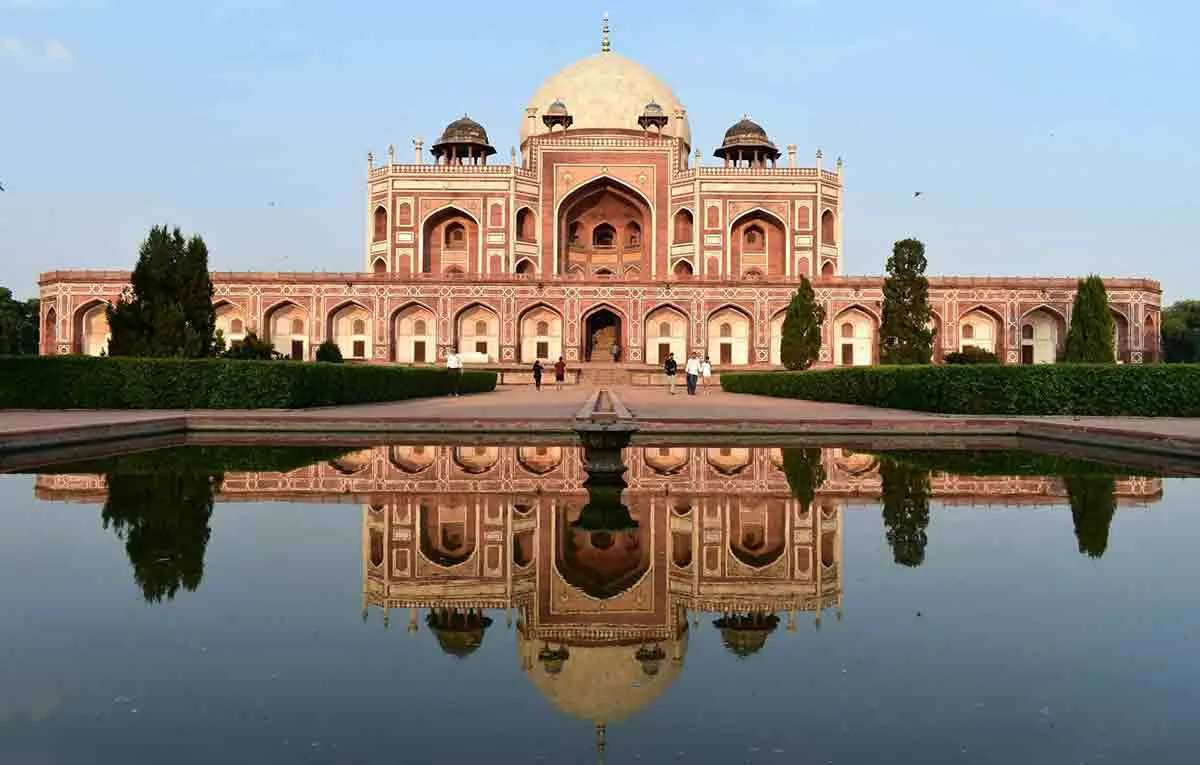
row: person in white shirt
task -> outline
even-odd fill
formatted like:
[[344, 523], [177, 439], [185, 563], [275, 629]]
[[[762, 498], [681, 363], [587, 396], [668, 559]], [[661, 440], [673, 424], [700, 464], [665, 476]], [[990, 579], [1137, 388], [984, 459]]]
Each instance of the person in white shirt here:
[[706, 395], [710, 389], [712, 370], [712, 366], [709, 357], [706, 355], [700, 364], [700, 372], [702, 385]]
[[692, 353], [685, 365], [685, 370], [688, 395], [696, 395], [696, 390], [699, 376], [701, 370], [700, 361], [696, 353]]
[[455, 397], [459, 396], [461, 375], [463, 366], [461, 358], [456, 349], [451, 349], [447, 355], [446, 360], [446, 366], [450, 379], [450, 395]]

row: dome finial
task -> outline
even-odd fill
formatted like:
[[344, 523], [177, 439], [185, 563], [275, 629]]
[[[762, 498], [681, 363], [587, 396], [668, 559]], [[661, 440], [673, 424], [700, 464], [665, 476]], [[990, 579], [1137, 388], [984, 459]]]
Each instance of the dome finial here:
[[602, 39], [601, 52], [611, 52], [609, 16], [607, 12], [603, 13], [602, 30]]

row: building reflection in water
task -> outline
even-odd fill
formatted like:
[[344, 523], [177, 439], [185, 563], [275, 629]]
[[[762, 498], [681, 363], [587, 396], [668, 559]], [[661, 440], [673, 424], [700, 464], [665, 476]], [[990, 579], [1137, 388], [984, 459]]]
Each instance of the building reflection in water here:
[[[464, 659], [480, 648], [499, 613], [516, 632], [520, 665], [532, 683], [561, 710], [595, 724], [600, 747], [608, 724], [624, 719], [657, 698], [682, 670], [691, 626], [710, 621], [730, 652], [745, 658], [765, 649], [781, 627], [792, 632], [802, 620], [819, 628], [823, 618], [842, 617], [843, 511], [849, 504], [877, 504], [884, 490], [879, 457], [836, 449], [785, 450], [741, 447], [631, 447], [620, 453], [628, 468], [617, 487], [588, 479], [583, 449], [571, 446], [410, 446], [368, 448], [286, 473], [227, 473], [215, 489], [217, 502], [256, 500], [362, 502], [363, 619], [379, 611], [386, 626], [399, 616], [414, 633], [427, 629], [447, 654]], [[943, 504], [1067, 504], [1070, 482], [1058, 477], [964, 476], [925, 471], [921, 491]], [[107, 493], [102, 475], [43, 475], [36, 480], [39, 498], [98, 501]], [[1161, 478], [1110, 478], [1112, 505], [1148, 504], [1162, 497]], [[796, 478], [797, 464], [813, 479]]]

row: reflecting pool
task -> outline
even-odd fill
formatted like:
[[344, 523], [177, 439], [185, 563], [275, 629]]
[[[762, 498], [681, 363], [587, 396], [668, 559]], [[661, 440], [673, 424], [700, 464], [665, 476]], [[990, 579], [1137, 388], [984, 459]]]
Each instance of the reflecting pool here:
[[941, 452], [802, 447], [637, 445], [625, 448], [546, 443], [529, 445], [390, 445], [374, 447], [184, 447], [0, 476], [6, 530], [0, 539], [0, 763], [534, 762], [1194, 762], [1200, 616], [1196, 606], [1199, 481], [1053, 455], [998, 451]]

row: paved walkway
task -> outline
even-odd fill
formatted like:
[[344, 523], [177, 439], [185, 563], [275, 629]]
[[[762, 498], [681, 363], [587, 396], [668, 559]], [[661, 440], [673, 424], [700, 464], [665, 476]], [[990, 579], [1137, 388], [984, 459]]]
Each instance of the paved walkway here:
[[[561, 391], [515, 387], [484, 394], [302, 410], [113, 411], [0, 411], [0, 452], [115, 439], [202, 432], [215, 439], [221, 433], [270, 433], [282, 436], [416, 432], [568, 435], [580, 410], [595, 396], [594, 388], [570, 386]], [[632, 415], [641, 433], [663, 437], [734, 436], [784, 437], [911, 436], [1020, 436], [1200, 458], [1200, 419], [1059, 417], [1015, 418], [944, 415], [723, 393], [718, 388], [694, 397], [655, 388], [629, 387], [611, 391]]]

